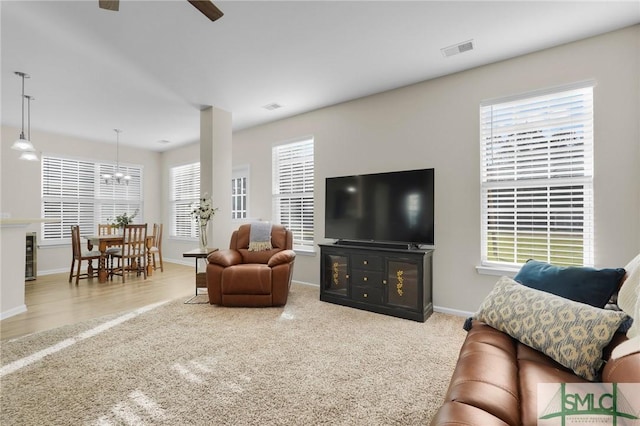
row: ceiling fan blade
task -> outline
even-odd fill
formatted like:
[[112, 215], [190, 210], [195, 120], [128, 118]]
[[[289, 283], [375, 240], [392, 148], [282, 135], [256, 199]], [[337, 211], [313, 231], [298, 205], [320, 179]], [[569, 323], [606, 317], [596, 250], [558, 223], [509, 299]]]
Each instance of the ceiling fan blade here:
[[103, 9], [115, 11], [119, 11], [119, 0], [99, 0], [99, 7]]
[[196, 7], [199, 11], [209, 18], [211, 21], [215, 21], [223, 16], [223, 12], [219, 9], [209, 0], [188, 0], [192, 5]]

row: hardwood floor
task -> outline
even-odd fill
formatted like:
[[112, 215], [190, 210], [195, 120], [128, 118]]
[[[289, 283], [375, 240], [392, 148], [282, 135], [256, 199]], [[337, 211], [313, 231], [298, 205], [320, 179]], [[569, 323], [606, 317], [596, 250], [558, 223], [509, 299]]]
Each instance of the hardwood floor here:
[[39, 277], [34, 281], [26, 281], [25, 299], [28, 311], [0, 321], [0, 338], [3, 340], [79, 322], [109, 314], [128, 311], [157, 302], [183, 297], [186, 299], [195, 294], [195, 267], [164, 262], [164, 273], [157, 269], [146, 281], [142, 276], [138, 277], [134, 274], [129, 274], [124, 285], [120, 277], [114, 277], [113, 281], [101, 284], [96, 279], [81, 279], [77, 287], [74, 281], [68, 284], [68, 273], [56, 274]]

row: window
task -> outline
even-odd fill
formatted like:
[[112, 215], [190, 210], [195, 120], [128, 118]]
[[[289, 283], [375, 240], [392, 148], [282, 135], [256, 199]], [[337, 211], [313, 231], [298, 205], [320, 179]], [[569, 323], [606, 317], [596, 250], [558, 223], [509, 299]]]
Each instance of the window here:
[[170, 169], [171, 200], [172, 208], [172, 223], [170, 235], [173, 237], [184, 238], [198, 238], [197, 222], [190, 217], [191, 208], [192, 204], [198, 202], [200, 197], [200, 162], [174, 167]]
[[583, 85], [545, 93], [484, 103], [480, 106], [481, 146], [482, 259], [484, 266], [517, 266], [532, 258], [560, 265], [593, 265], [593, 85]]
[[314, 142], [311, 138], [291, 143], [275, 146], [272, 150], [273, 172], [273, 197], [274, 221], [283, 225], [293, 232], [294, 248], [301, 250], [314, 250]]
[[247, 193], [249, 169], [249, 166], [238, 166], [233, 169], [232, 180], [232, 219], [246, 219], [248, 216], [248, 207]]
[[79, 225], [81, 234], [91, 234], [97, 232], [97, 223], [106, 223], [122, 213], [133, 214], [137, 209], [139, 217], [142, 216], [143, 195], [142, 190], [142, 166], [120, 164], [121, 171], [133, 177], [127, 185], [108, 184], [99, 177], [106, 172], [113, 173], [116, 165], [91, 161], [43, 155], [41, 164], [42, 172], [42, 210], [44, 218], [60, 219], [59, 222], [42, 224], [42, 241], [48, 243], [66, 243], [70, 241], [70, 225]]

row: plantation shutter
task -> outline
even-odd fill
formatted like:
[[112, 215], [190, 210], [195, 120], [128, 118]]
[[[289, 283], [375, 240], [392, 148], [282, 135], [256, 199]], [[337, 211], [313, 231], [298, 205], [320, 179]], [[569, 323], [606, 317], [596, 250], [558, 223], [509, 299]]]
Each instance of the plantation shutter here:
[[593, 265], [593, 87], [589, 85], [525, 97], [482, 103], [480, 109], [481, 145], [482, 258], [484, 264], [520, 265], [531, 258], [560, 265]]
[[62, 240], [71, 238], [70, 225], [79, 225], [81, 234], [90, 234], [94, 229], [95, 210], [94, 205], [95, 170], [94, 162], [82, 161], [44, 156], [41, 163], [42, 171], [42, 200], [43, 218], [52, 219], [60, 219], [60, 222], [44, 223], [42, 227], [42, 240]]
[[42, 217], [60, 221], [42, 224], [41, 241], [51, 244], [70, 242], [70, 225], [79, 225], [81, 235], [96, 234], [98, 223], [107, 223], [118, 215], [124, 213], [132, 214], [136, 210], [142, 211], [142, 166], [120, 166], [120, 170], [127, 173], [133, 177], [129, 184], [107, 184], [99, 177], [106, 172], [113, 172], [114, 165], [98, 163], [90, 160], [82, 160], [43, 155], [41, 165], [42, 187]]
[[98, 188], [99, 211], [98, 215], [100, 224], [113, 223], [115, 217], [123, 214], [132, 215], [138, 210], [138, 214], [133, 221], [139, 223], [142, 195], [142, 169], [139, 167], [119, 165], [119, 170], [126, 175], [132, 176], [128, 184], [119, 184], [111, 182], [108, 183], [99, 177], [105, 174], [109, 174], [113, 176], [116, 172], [116, 166], [112, 164], [98, 164], [99, 175]]
[[272, 151], [273, 173], [274, 220], [293, 232], [294, 247], [301, 249], [313, 250], [314, 240], [314, 142], [312, 138], [297, 142], [275, 146]]
[[200, 195], [200, 163], [194, 163], [190, 164], [171, 168], [171, 183], [172, 217], [173, 221], [172, 232], [172, 236], [176, 237], [191, 238], [196, 238], [198, 234], [196, 222], [190, 216], [191, 208], [192, 204], [198, 202]]

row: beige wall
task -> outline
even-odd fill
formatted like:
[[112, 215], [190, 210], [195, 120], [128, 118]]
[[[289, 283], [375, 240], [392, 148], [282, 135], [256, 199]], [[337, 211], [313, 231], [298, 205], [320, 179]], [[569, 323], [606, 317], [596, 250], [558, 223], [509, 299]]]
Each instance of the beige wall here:
[[[14, 218], [26, 217], [31, 218], [41, 217], [41, 162], [18, 161], [19, 152], [12, 150], [10, 146], [19, 134], [19, 129], [2, 126], [2, 131], [0, 212], [10, 214]], [[31, 130], [31, 140], [39, 153], [69, 156], [75, 158], [115, 162], [115, 143], [90, 141], [67, 136]], [[120, 163], [142, 164], [143, 168], [144, 184], [143, 190], [144, 198], [144, 215], [141, 219], [150, 224], [161, 219], [161, 189], [158, 183], [160, 179], [160, 154], [135, 148], [120, 145]], [[55, 246], [40, 245], [38, 249], [38, 274], [69, 270], [71, 263], [71, 245]], [[41, 234], [40, 225], [32, 224], [25, 231], [36, 231], [39, 239]]]
[[[640, 136], [638, 120], [640, 116], [640, 25], [631, 28], [357, 100], [235, 133], [233, 149], [233, 164], [250, 164], [252, 173], [250, 185], [250, 215], [271, 218], [270, 157], [272, 144], [310, 134], [315, 136], [316, 192], [316, 242], [322, 242], [324, 229], [324, 180], [329, 176], [434, 167], [436, 172], [435, 211], [436, 250], [434, 256], [434, 306], [466, 312], [474, 311], [496, 281], [496, 277], [477, 274], [475, 267], [480, 264], [479, 135], [479, 105], [482, 100], [526, 92], [586, 80], [595, 80], [595, 261], [597, 266], [622, 266], [640, 251]], [[319, 283], [319, 256], [297, 258], [294, 278], [303, 281]]]
[[[547, 88], [584, 80], [595, 80], [595, 266], [622, 266], [640, 251], [640, 58], [640, 25], [631, 28], [338, 105], [235, 133], [233, 137], [233, 165], [250, 165], [250, 217], [271, 220], [271, 145], [309, 135], [315, 137], [316, 185], [316, 242], [324, 242], [324, 180], [329, 176], [434, 167], [436, 171], [436, 249], [434, 257], [434, 306], [462, 313], [474, 311], [496, 281], [496, 277], [478, 274], [475, 268], [480, 262], [479, 104], [482, 100]], [[160, 154], [124, 148], [121, 155], [145, 165], [145, 221], [162, 220], [165, 224], [164, 258], [182, 262], [182, 252], [195, 246], [196, 242], [170, 239], [169, 171], [172, 166], [199, 161], [199, 147], [197, 143]], [[18, 133], [17, 129], [2, 128], [2, 210], [17, 216], [38, 216], [40, 211], [39, 165], [14, 160], [17, 156], [8, 147]], [[93, 158], [113, 159], [112, 145], [91, 143], [66, 137], [32, 132], [35, 145], [43, 151]], [[319, 255], [297, 257], [294, 280], [319, 284]], [[41, 250], [39, 270], [67, 269], [70, 248]], [[214, 242], [225, 247], [229, 242]]]

